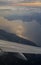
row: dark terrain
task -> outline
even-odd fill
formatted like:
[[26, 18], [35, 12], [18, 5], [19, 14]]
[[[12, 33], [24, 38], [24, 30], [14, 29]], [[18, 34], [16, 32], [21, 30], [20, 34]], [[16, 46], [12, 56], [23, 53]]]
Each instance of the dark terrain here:
[[38, 47], [35, 43], [29, 40], [27, 40], [18, 36], [15, 34], [9, 33], [3, 30], [0, 30], [0, 40], [3, 40], [13, 42], [24, 44], [33, 46], [37, 46]]
[[16, 57], [15, 58], [15, 53], [8, 53], [6, 54], [5, 52], [4, 54], [0, 56], [0, 65], [33, 65], [38, 64], [36, 65], [41, 65], [41, 55], [39, 54], [23, 54], [27, 57], [27, 61], [22, 60]]

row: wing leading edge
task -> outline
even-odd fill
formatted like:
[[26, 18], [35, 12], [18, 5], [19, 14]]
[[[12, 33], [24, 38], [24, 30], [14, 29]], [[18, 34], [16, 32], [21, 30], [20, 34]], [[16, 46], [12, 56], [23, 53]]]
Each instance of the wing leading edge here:
[[16, 53], [15, 56], [23, 60], [27, 60], [27, 59], [23, 53], [32, 53], [37, 54], [41, 54], [41, 48], [28, 45], [25, 45], [17, 43], [10, 42], [6, 41], [0, 40], [0, 48], [1, 52], [0, 50], [0, 55], [4, 54], [4, 52], [15, 52]]

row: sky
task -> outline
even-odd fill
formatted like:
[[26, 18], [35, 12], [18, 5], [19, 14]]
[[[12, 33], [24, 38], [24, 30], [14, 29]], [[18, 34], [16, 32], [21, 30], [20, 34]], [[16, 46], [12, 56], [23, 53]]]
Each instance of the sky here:
[[[41, 0], [0, 0], [0, 6], [4, 5], [8, 6], [6, 5], [11, 5], [13, 2], [13, 4], [16, 3], [25, 3], [30, 4], [26, 2], [35, 2], [38, 3], [36, 2], [40, 3], [41, 1]], [[31, 3], [31, 4], [32, 4], [33, 3]]]

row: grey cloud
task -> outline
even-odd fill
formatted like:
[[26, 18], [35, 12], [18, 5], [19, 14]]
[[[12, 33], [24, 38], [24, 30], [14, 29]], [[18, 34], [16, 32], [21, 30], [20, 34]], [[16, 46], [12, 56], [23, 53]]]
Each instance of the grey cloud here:
[[30, 22], [34, 20], [36, 20], [40, 25], [41, 23], [41, 13], [34, 13], [31, 15], [20, 15], [22, 16], [18, 15], [10, 15], [5, 17], [6, 19], [11, 20], [22, 20], [24, 22]]
[[23, 2], [41, 2], [41, 0], [0, 0], [0, 2], [1, 2], [8, 3], [6, 2], [12, 3], [10, 2], [14, 3]]
[[41, 0], [9, 0], [14, 2], [16, 3], [17, 2], [41, 2]]
[[7, 5], [9, 5], [11, 2], [7, 0], [0, 0], [0, 6]]
[[8, 5], [8, 2], [0, 2], [0, 6], [7, 5]]
[[10, 21], [15, 20], [22, 20], [24, 22], [30, 22], [34, 20], [36, 20], [40, 25], [41, 23], [41, 7], [40, 9], [38, 8], [28, 8], [27, 7], [28, 11], [23, 11], [25, 12], [21, 11], [22, 12], [15, 10], [17, 11], [7, 10], [0, 10], [0, 16], [2, 16], [6, 19]]
[[[0, 29], [2, 29], [6, 31], [11, 33], [15, 33], [16, 35], [20, 35], [16, 33], [18, 29], [19, 31], [19, 28], [18, 28], [20, 25], [23, 26], [24, 32], [23, 30], [23, 34], [22, 34], [25, 39], [25, 36], [27, 40], [28, 39], [34, 42], [39, 45], [41, 45], [41, 28], [39, 24], [35, 21], [29, 23], [27, 22], [24, 23], [23, 21], [19, 20], [7, 21], [9, 20], [2, 18], [4, 17], [1, 18], [0, 16]], [[21, 30], [20, 31], [21, 33]]]
[[24, 0], [24, 2], [41, 2], [41, 0]]
[[12, 3], [24, 2], [41, 2], [41, 0], [0, 0], [0, 4], [1, 6], [4, 5], [8, 5]]

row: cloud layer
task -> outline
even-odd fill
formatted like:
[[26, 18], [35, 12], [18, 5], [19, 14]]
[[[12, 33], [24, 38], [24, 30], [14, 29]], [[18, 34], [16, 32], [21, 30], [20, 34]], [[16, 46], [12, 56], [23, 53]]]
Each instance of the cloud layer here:
[[41, 25], [39, 24], [34, 20], [31, 22], [23, 22], [22, 20], [18, 20], [8, 21], [9, 20], [2, 18], [4, 17], [0, 17], [0, 29], [2, 29], [10, 33], [12, 33], [16, 34], [16, 35], [24, 38], [32, 41], [36, 43], [37, 44], [41, 45]]
[[0, 29], [6, 30], [8, 32], [12, 33], [16, 33], [18, 35], [22, 35], [23, 31], [24, 31], [23, 24], [21, 20], [17, 20], [9, 21], [8, 20], [3, 18], [4, 17], [0, 17]]
[[0, 0], [0, 6], [6, 6], [10, 5], [11, 2], [7, 0]]
[[0, 0], [0, 6], [5, 5], [11, 5], [13, 3], [14, 4], [15, 3], [24, 2], [28, 3], [26, 2], [41, 2], [41, 0]]

